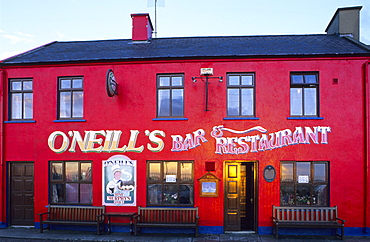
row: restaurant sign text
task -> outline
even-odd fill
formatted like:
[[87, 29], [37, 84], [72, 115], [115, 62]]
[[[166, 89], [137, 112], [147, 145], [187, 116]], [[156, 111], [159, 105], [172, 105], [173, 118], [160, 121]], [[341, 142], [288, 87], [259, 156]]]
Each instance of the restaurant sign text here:
[[[235, 130], [219, 125], [213, 127], [210, 136], [215, 139], [215, 154], [231, 154], [235, 155], [246, 154], [250, 152], [261, 152], [293, 145], [306, 144], [328, 144], [328, 135], [331, 131], [331, 128], [327, 126], [305, 127], [295, 127], [295, 130], [286, 129], [270, 132], [266, 129], [260, 126], [256, 126], [245, 130]], [[166, 135], [164, 131], [160, 130], [151, 131], [147, 130], [143, 134], [148, 137], [148, 143], [145, 145], [137, 145], [137, 140], [140, 134], [139, 130], [130, 130], [129, 138], [127, 143], [122, 146], [121, 141], [123, 142], [121, 130], [100, 130], [98, 131], [84, 131], [84, 136], [78, 131], [69, 131], [65, 133], [61, 131], [55, 131], [50, 134], [48, 138], [48, 145], [51, 150], [56, 153], [71, 152], [76, 152], [76, 146], [84, 153], [91, 152], [101, 153], [102, 152], [114, 152], [121, 153], [130, 152], [141, 153], [146, 149], [152, 152], [160, 152], [165, 148], [165, 143], [163, 139]], [[196, 131], [182, 135], [177, 134], [171, 135], [172, 141], [171, 151], [176, 152], [184, 152], [198, 147], [207, 142], [206, 133], [204, 129], [198, 129]]]

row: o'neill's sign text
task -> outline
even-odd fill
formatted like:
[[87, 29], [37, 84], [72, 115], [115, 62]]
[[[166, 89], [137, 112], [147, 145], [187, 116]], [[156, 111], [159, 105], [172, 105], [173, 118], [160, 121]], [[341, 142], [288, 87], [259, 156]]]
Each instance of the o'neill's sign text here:
[[[297, 127], [293, 130], [289, 129], [284, 129], [269, 133], [268, 130], [260, 126], [256, 126], [245, 130], [234, 130], [220, 125], [213, 128], [209, 135], [215, 139], [215, 153], [220, 155], [225, 154], [231, 154], [235, 155], [246, 154], [250, 152], [261, 152], [293, 145], [306, 144], [328, 144], [328, 135], [331, 131], [331, 128], [327, 126], [307, 127]], [[123, 145], [121, 143], [122, 130], [100, 130], [98, 131], [86, 131], [83, 137], [79, 131], [68, 131], [67, 134], [61, 131], [55, 131], [49, 135], [48, 141], [48, 145], [51, 150], [56, 153], [71, 152], [76, 152], [76, 145], [83, 152], [115, 152], [120, 153], [129, 152], [142, 153], [145, 148], [152, 152], [159, 152], [163, 150], [165, 146], [163, 139], [166, 135], [164, 131], [160, 130], [151, 131], [147, 130], [143, 134], [148, 137], [148, 144], [137, 146], [137, 140], [140, 134], [139, 130], [130, 130], [130, 135], [127, 143]], [[206, 133], [204, 129], [199, 129], [193, 132], [182, 135], [171, 135], [172, 141], [171, 151], [176, 152], [184, 152], [198, 147], [207, 142]], [[58, 147], [56, 147], [56, 139], [60, 141]]]

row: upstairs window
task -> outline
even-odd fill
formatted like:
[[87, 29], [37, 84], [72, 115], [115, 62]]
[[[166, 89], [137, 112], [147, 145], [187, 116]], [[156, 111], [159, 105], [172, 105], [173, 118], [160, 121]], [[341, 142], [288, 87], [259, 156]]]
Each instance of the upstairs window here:
[[329, 189], [328, 166], [328, 162], [315, 162], [309, 161], [291, 162], [287, 162], [281, 162], [281, 176], [280, 195], [281, 193], [280, 204], [283, 206], [329, 206]]
[[79, 119], [83, 118], [83, 99], [84, 95], [83, 88], [83, 77], [64, 77], [59, 79], [58, 85], [59, 89], [59, 102], [58, 119]]
[[9, 120], [29, 120], [33, 119], [33, 79], [10, 79], [10, 86], [10, 111]]
[[192, 206], [194, 203], [194, 188], [193, 165], [193, 161], [147, 161], [147, 206]]
[[167, 75], [158, 75], [157, 78], [157, 117], [184, 117], [184, 76], [181, 74], [169, 74]]
[[318, 73], [291, 73], [290, 90], [290, 115], [296, 117], [319, 117], [319, 86]]
[[255, 115], [255, 77], [254, 73], [239, 73], [234, 74], [227, 74], [227, 116], [232, 117], [241, 117], [239, 116], [254, 117]]

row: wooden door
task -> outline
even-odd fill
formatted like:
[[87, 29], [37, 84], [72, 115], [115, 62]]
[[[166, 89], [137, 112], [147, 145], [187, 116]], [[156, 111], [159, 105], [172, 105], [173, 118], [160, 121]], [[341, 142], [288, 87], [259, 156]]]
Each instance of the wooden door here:
[[241, 229], [240, 224], [240, 181], [241, 183], [240, 176], [240, 163], [226, 163], [225, 168], [225, 226], [225, 231], [238, 231]]
[[255, 230], [256, 218], [256, 204], [255, 171], [255, 162], [226, 162], [225, 165], [224, 179], [225, 201], [225, 231]]
[[27, 162], [21, 163], [17, 162], [10, 163], [9, 190], [10, 199], [9, 203], [10, 215], [10, 225], [34, 226], [34, 168], [33, 163]]

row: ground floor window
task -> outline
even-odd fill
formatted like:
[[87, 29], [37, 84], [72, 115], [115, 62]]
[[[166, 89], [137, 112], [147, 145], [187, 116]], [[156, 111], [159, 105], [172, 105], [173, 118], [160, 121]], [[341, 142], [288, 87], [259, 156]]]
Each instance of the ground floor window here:
[[190, 206], [194, 204], [194, 190], [193, 161], [147, 161], [147, 205], [174, 206]]
[[51, 161], [50, 164], [50, 185], [49, 200], [51, 204], [80, 204], [92, 205], [92, 163], [89, 161]]
[[304, 161], [298, 161], [294, 162], [290, 161], [281, 161], [281, 168], [280, 202], [282, 206], [328, 206], [329, 202], [329, 190], [328, 167], [328, 162]]

